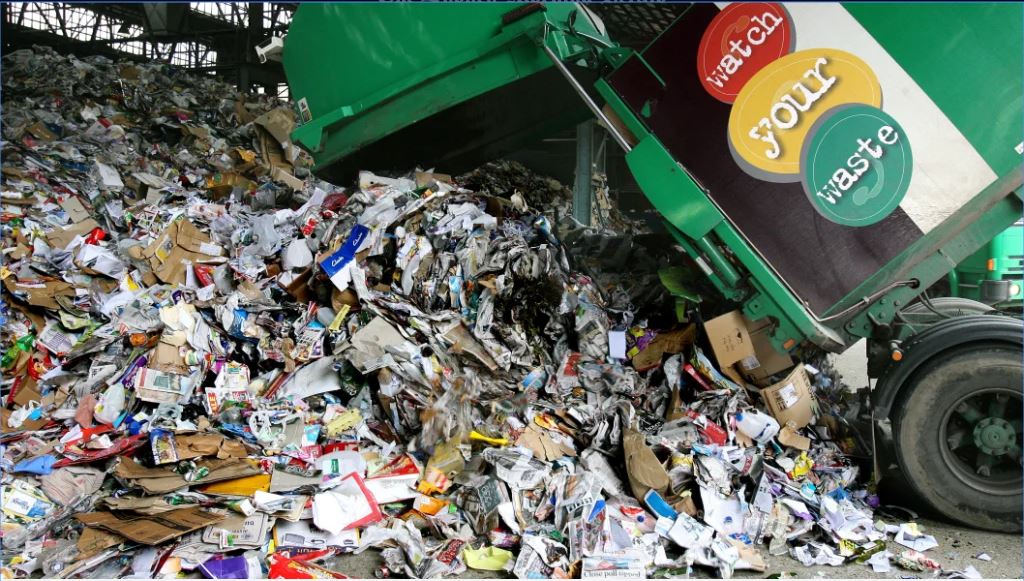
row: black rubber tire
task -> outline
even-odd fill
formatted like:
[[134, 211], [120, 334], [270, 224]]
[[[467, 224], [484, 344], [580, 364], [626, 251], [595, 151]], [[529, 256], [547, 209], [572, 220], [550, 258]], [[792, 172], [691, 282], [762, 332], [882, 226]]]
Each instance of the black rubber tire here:
[[940, 429], [947, 410], [963, 397], [979, 389], [1004, 386], [1020, 393], [1024, 379], [1024, 368], [1020, 351], [1006, 346], [989, 344], [962, 347], [950, 353], [943, 353], [923, 366], [910, 380], [893, 414], [895, 453], [902, 472], [914, 492], [936, 511], [936, 515], [976, 528], [1005, 532], [1020, 532], [1022, 528], [1022, 491], [1018, 488], [1015, 494], [996, 495], [982, 493], [963, 482], [945, 462], [942, 455], [945, 443], [940, 441]]

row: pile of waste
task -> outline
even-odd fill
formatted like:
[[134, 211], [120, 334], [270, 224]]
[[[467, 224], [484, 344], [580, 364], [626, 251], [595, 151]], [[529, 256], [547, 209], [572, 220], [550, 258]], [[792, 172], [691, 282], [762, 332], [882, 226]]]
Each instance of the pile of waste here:
[[727, 577], [737, 570], [767, 571], [767, 557], [787, 554], [807, 566], [866, 563], [876, 571], [940, 569], [924, 552], [937, 544], [914, 524], [888, 524], [874, 513], [879, 501], [864, 486], [839, 409], [845, 391], [822, 358], [799, 361], [772, 350], [765, 327], [733, 310], [707, 319], [669, 244], [647, 251], [636, 228], [618, 216], [613, 223], [630, 232], [594, 232], [572, 223], [568, 190], [513, 163], [494, 163], [459, 178], [421, 170], [393, 178], [362, 172], [355, 187], [341, 188], [309, 176], [309, 159], [288, 141], [295, 115], [275, 100], [243, 96], [210, 77], [190, 77], [164, 65], [82, 60], [35, 48], [4, 58], [2, 397], [2, 568], [6, 577], [344, 578], [352, 552], [380, 550], [379, 576], [441, 577], [492, 570], [528, 578], [681, 576], [702, 566]]

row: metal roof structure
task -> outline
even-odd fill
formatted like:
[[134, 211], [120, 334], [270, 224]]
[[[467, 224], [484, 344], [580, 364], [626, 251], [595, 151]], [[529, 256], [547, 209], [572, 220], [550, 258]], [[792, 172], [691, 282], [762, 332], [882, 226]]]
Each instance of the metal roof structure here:
[[225, 2], [88, 4], [51, 2], [0, 3], [3, 49], [5, 53], [35, 44], [50, 46], [57, 50], [82, 56], [93, 55], [164, 62], [192, 70], [225, 76], [243, 88], [271, 92], [286, 90], [284, 72], [279, 62], [258, 63], [253, 47], [270, 36], [284, 34], [297, 3], [231, 3]]
[[[284, 35], [298, 3], [261, 2], [117, 3], [0, 2], [3, 53], [37, 44], [50, 46], [61, 52], [164, 62], [191, 70], [224, 76], [242, 88], [288, 96], [283, 67], [277, 62], [259, 63], [253, 47], [272, 35]], [[613, 38], [630, 48], [642, 48], [674, 20], [689, 4], [635, 3], [592, 3], [587, 6], [601, 17]]]

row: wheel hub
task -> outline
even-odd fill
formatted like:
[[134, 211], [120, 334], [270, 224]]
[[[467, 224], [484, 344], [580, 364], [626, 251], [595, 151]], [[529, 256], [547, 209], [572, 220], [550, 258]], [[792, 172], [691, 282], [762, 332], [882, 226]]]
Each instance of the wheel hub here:
[[1001, 418], [995, 417], [987, 417], [978, 422], [973, 431], [973, 438], [977, 448], [987, 454], [998, 456], [1007, 453], [1016, 443], [1015, 431], [1008, 421]]

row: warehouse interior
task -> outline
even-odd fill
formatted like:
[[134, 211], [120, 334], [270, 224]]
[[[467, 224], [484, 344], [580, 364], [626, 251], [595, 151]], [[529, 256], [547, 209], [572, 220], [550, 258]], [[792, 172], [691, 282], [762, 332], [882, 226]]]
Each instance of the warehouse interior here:
[[[217, 76], [247, 92], [275, 95], [286, 101], [289, 96], [284, 70], [279, 61], [260, 62], [255, 47], [274, 36], [284, 37], [297, 3], [239, 3], [215, 2], [114, 4], [110, 3], [69, 3], [26, 2], [0, 4], [4, 53], [37, 44], [52, 47], [61, 53], [82, 56], [101, 55], [116, 59], [169, 63], [186, 71]], [[600, 16], [613, 36], [624, 46], [640, 50], [687, 8], [687, 3], [647, 4], [643, 3], [593, 4], [592, 10]], [[530, 167], [567, 183], [574, 183], [577, 157], [575, 132], [571, 131], [551, 136], [510, 156]], [[598, 142], [594, 144], [595, 153], [599, 152], [604, 172], [623, 210], [641, 215], [651, 209], [626, 168], [620, 150], [602, 147], [603, 136], [598, 127]]]
[[0, 2], [0, 577], [176, 579], [441, 578], [1016, 578], [1024, 569], [1020, 546], [1024, 515], [1024, 144], [1024, 3], [338, 2], [160, 2]]

